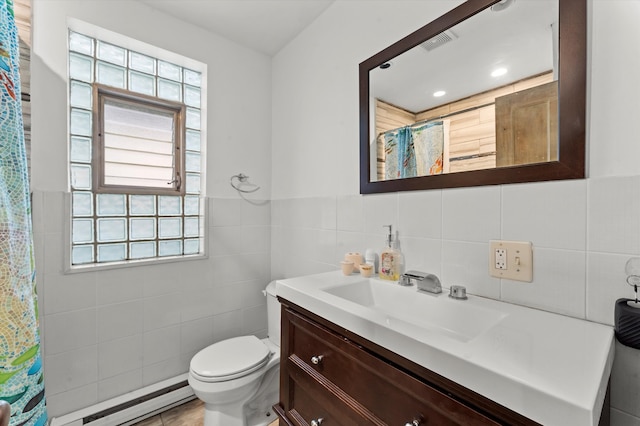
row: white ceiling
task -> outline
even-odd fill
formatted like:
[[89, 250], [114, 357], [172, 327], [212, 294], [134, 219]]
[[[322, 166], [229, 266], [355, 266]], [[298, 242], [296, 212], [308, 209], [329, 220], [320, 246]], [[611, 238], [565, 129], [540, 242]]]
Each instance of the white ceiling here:
[[335, 0], [140, 0], [149, 6], [222, 36], [239, 44], [264, 53], [270, 56], [274, 55], [320, 15], [332, 4]]
[[[509, 7], [497, 12], [487, 9], [448, 30], [455, 36], [453, 40], [429, 52], [419, 46], [391, 60], [391, 67], [384, 70], [377, 68], [370, 71], [372, 96], [412, 112], [419, 112], [455, 101], [554, 69], [554, 38], [558, 35], [553, 32], [551, 25], [558, 20], [558, 0], [514, 0]], [[500, 77], [491, 77], [490, 73], [497, 68], [505, 68], [508, 72]], [[440, 90], [446, 91], [445, 97], [434, 98], [433, 93]]]

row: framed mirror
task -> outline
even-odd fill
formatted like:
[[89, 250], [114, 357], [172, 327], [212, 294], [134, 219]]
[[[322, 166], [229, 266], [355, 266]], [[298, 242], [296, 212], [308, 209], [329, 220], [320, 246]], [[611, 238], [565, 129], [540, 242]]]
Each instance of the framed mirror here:
[[359, 68], [360, 148], [360, 190], [361, 194], [585, 178], [586, 65], [586, 0], [469, 0], [361, 63]]

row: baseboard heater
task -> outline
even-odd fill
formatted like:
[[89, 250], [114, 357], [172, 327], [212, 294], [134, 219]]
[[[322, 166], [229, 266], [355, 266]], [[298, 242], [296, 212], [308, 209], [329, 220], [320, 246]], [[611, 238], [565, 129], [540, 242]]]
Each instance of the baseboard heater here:
[[48, 426], [81, 426], [85, 425], [96, 426], [125, 426], [133, 424], [164, 411], [187, 402], [196, 398], [192, 389], [188, 384], [186, 374], [178, 376], [97, 404], [60, 417], [53, 417]]

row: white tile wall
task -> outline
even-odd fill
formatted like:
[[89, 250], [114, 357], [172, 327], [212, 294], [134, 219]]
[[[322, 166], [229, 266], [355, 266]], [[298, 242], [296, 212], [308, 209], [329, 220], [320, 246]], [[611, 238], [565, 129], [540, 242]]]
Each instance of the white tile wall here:
[[541, 247], [580, 250], [585, 250], [586, 244], [586, 193], [587, 181], [583, 180], [562, 181], [527, 184], [506, 185], [502, 189], [502, 238], [518, 241], [522, 240], [526, 241], [535, 236], [537, 246]]
[[[288, 277], [338, 269], [338, 262], [346, 252], [374, 248], [379, 254], [385, 242], [383, 224], [393, 224], [399, 233], [406, 269], [417, 269], [436, 273], [446, 287], [455, 284], [465, 285], [470, 293], [592, 321], [612, 325], [615, 299], [632, 296], [632, 289], [626, 284], [625, 263], [631, 257], [640, 255], [640, 177], [603, 177], [584, 180], [375, 195], [326, 197], [319, 204], [317, 199], [289, 199], [272, 201], [275, 219], [272, 234], [272, 278]], [[612, 380], [612, 416], [614, 425], [639, 425], [640, 372], [639, 351], [618, 345]], [[498, 279], [488, 276], [489, 239], [531, 240], [534, 250], [534, 281], [529, 283]], [[336, 210], [335, 229], [329, 229], [316, 214], [300, 219], [308, 205], [320, 205], [324, 210]], [[335, 245], [333, 262], [329, 260], [332, 241]]]
[[98, 345], [98, 379], [102, 380], [127, 373], [133, 373], [141, 371], [143, 361], [142, 352], [142, 333], [138, 333], [125, 337], [104, 342]]
[[[34, 238], [38, 271], [44, 270], [38, 280], [43, 332], [43, 352], [49, 416], [57, 416], [188, 371], [189, 360], [197, 351], [216, 341], [246, 333], [266, 337], [266, 300], [262, 292], [270, 280], [271, 220], [270, 202], [251, 203], [235, 199], [215, 199], [209, 201], [212, 206], [209, 234], [211, 250], [207, 259], [67, 274], [63, 273], [64, 226], [55, 222], [65, 217], [55, 211], [64, 208], [64, 193], [35, 191], [34, 196], [34, 219], [39, 228]], [[324, 246], [336, 246], [332, 240]], [[223, 247], [234, 247], [231, 253]], [[215, 213], [221, 215], [213, 221]]]

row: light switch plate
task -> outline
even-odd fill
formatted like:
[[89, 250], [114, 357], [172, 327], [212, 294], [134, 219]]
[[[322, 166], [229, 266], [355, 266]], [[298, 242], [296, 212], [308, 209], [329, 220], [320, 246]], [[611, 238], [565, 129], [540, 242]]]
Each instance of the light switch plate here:
[[490, 240], [489, 268], [489, 274], [494, 277], [527, 282], [532, 282], [533, 278], [533, 250], [531, 242], [506, 241], [500, 240]]

